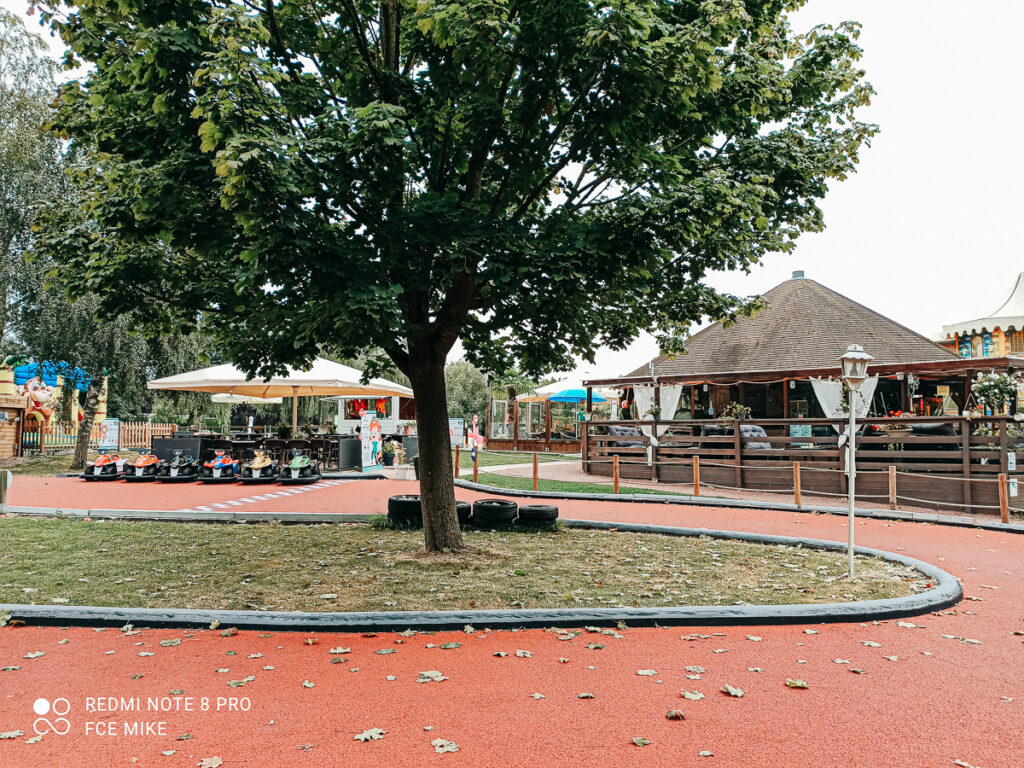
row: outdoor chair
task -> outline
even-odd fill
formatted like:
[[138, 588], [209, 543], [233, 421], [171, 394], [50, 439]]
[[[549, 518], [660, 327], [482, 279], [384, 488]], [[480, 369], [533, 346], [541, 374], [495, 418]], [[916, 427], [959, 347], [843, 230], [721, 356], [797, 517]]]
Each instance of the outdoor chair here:
[[263, 448], [272, 459], [279, 462], [284, 461], [287, 445], [287, 441], [280, 439], [268, 439], [264, 441]]

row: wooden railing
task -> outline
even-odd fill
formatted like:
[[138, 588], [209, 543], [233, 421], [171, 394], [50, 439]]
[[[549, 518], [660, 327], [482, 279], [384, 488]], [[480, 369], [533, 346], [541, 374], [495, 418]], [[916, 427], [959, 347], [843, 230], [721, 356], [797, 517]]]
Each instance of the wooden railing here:
[[[612, 476], [614, 457], [618, 457], [621, 477], [672, 483], [693, 483], [693, 457], [699, 457], [701, 482], [731, 488], [791, 492], [795, 484], [794, 464], [799, 464], [798, 476], [804, 493], [844, 497], [847, 492], [847, 448], [840, 444], [840, 432], [846, 428], [845, 420], [813, 419], [748, 419], [739, 421], [659, 421], [585, 422], [582, 465], [587, 473]], [[898, 502], [971, 512], [1000, 511], [999, 474], [1007, 476], [1007, 506], [1024, 509], [1024, 490], [1018, 496], [1018, 481], [1024, 481], [1024, 465], [1017, 469], [1017, 451], [1024, 453], [1024, 429], [1008, 416], [969, 420], [958, 417], [861, 419], [857, 423], [857, 497], [865, 499], [889, 499], [891, 473], [895, 473]], [[630, 427], [642, 433], [638, 435], [608, 435], [610, 426]], [[743, 426], [760, 426], [767, 436], [743, 434]], [[654, 444], [641, 428], [664, 429]], [[800, 435], [790, 433], [795, 426]]]
[[[69, 453], [74, 451], [78, 437], [78, 426], [44, 425], [26, 423], [21, 431], [21, 456], [37, 453], [41, 455]], [[141, 422], [119, 422], [119, 450], [149, 450], [153, 437], [172, 436], [177, 427], [173, 424]], [[102, 432], [102, 425], [93, 425], [90, 436], [89, 449], [93, 451], [98, 449]]]

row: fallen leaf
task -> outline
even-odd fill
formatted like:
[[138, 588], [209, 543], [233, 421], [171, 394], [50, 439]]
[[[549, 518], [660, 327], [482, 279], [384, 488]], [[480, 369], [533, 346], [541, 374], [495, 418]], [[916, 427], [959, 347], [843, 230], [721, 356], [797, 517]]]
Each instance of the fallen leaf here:
[[693, 666], [688, 666], [684, 667], [685, 671], [692, 673], [701, 674], [706, 672], [706, 669], [702, 666], [695, 665]]
[[320, 599], [330, 600], [332, 599], [336, 599], [340, 596], [336, 593], [327, 593], [319, 595]]
[[528, 658], [533, 656], [533, 652], [525, 650], [515, 650], [515, 656], [521, 658]]
[[387, 732], [380, 728], [372, 728], [354, 736], [354, 740], [365, 742], [373, 740], [381, 740]]
[[711, 751], [707, 750], [703, 750], [698, 752], [698, 756], [707, 757], [711, 757], [714, 753]]
[[460, 746], [452, 741], [438, 738], [432, 741], [431, 744], [437, 753], [457, 752]]
[[636, 671], [637, 676], [653, 676], [656, 674], [656, 670], [650, 669], [641, 669]]
[[30, 652], [25, 654], [23, 658], [28, 659], [33, 659], [45, 656], [45, 652], [41, 651], [37, 651], [35, 652]]
[[159, 644], [162, 647], [173, 647], [181, 645], [181, 639], [174, 638], [176, 639], [162, 639]]
[[681, 696], [689, 700], [696, 701], [704, 698], [704, 694], [702, 692], [695, 690], [691, 691], [682, 691]]
[[862, 645], [869, 647], [882, 647], [883, 644], [868, 640], [862, 640]]
[[177, 689], [169, 691], [169, 695], [181, 695], [185, 692], [184, 691], [183, 689]]
[[426, 671], [421, 671], [416, 681], [417, 683], [440, 682], [448, 679], [442, 672], [435, 670], [430, 670]]
[[172, 756], [176, 754], [176, 750], [166, 750], [161, 752], [162, 757], [163, 756]]
[[815, 629], [806, 629], [805, 628], [804, 633], [809, 635], [818, 634], [819, 631]]
[[499, 651], [500, 652], [494, 652], [492, 655], [496, 657], [501, 657], [503, 658], [508, 656], [508, 653]]
[[238, 634], [238, 630], [235, 628], [228, 628], [221, 631], [220, 634], [223, 637], [229, 637], [234, 636]]
[[389, 648], [379, 649], [374, 651], [375, 654], [380, 655], [385, 655], [397, 653], [397, 649]]
[[447, 642], [439, 646], [440, 649], [455, 649], [461, 647], [461, 643], [457, 642]]
[[248, 683], [253, 681], [257, 678], [251, 675], [239, 680], [233, 680], [228, 682], [228, 686], [235, 688], [242, 687]]
[[727, 684], [720, 690], [724, 693], [737, 698], [741, 697], [745, 694], [742, 689], [736, 688], [728, 684]]
[[218, 756], [212, 756], [214, 757], [203, 758], [199, 764], [199, 768], [220, 768], [223, 764], [223, 760]]
[[586, 644], [586, 648], [592, 650], [604, 649], [605, 645], [598, 643], [595, 642]]
[[641, 747], [651, 744], [650, 740], [643, 737], [635, 737], [631, 740], [637, 747]]
[[25, 732], [20, 730], [15, 730], [17, 731], [0, 732], [0, 740], [5, 740], [18, 738], [24, 735]]
[[153, 652], [140, 651], [139, 653], [138, 651], [138, 656], [143, 657], [150, 657], [155, 655], [155, 653]]
[[764, 671], [763, 668], [757, 667], [749, 667], [748, 666], [747, 671], [752, 672], [760, 672]]
[[334, 654], [346, 654], [351, 652], [351, 647], [338, 647], [330, 649], [329, 653]]
[[849, 660], [845, 659], [840, 659], [838, 658], [833, 660], [834, 663], [839, 664], [849, 664], [850, 662]]
[[577, 695], [577, 699], [595, 699], [595, 694], [591, 693], [584, 692]]
[[758, 642], [762, 641], [762, 638], [758, 636], [751, 635], [747, 635], [746, 638], [750, 641], [754, 642]]
[[303, 680], [302, 687], [307, 688], [311, 688], [315, 687], [315, 683], [312, 682], [307, 680]]
[[666, 719], [673, 720], [681, 720], [685, 719], [685, 713], [681, 710], [672, 709], [666, 712]]
[[0, 672], [1, 671], [7, 672], [20, 670], [21, 667], [17, 665], [7, 666], [0, 668]]
[[852, 668], [848, 671], [851, 673], [862, 675], [867, 674], [865, 670], [857, 668]]
[[538, 692], [534, 692], [536, 693], [531, 694], [531, 698], [535, 699], [536, 700], [545, 699], [546, 697]]
[[558, 657], [558, 662], [563, 664], [568, 663], [569, 663], [570, 659], [565, 657]]
[[190, 740], [194, 738], [192, 734], [190, 733], [184, 733], [186, 734], [179, 735], [176, 739], [182, 741], [186, 740]]
[[791, 688], [805, 689], [809, 687], [806, 682], [800, 679], [786, 679], [786, 685]]

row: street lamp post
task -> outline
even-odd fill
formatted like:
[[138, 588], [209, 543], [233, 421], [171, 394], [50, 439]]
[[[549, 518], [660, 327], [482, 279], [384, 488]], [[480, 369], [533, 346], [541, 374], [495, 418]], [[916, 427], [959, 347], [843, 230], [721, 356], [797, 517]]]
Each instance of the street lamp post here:
[[843, 379], [849, 389], [848, 476], [848, 577], [854, 578], [854, 568], [855, 482], [856, 474], [855, 451], [855, 432], [856, 404], [854, 395], [867, 377], [867, 364], [874, 358], [865, 352], [862, 346], [855, 344], [850, 344], [845, 352], [840, 358], [842, 365]]

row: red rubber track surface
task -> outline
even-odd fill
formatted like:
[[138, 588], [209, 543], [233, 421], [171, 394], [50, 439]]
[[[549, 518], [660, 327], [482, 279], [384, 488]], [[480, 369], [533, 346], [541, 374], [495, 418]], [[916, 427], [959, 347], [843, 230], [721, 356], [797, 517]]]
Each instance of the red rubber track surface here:
[[[961, 577], [968, 600], [950, 611], [908, 619], [916, 628], [884, 623], [709, 628], [627, 629], [624, 639], [586, 633], [565, 641], [543, 630], [377, 636], [243, 632], [223, 638], [219, 631], [147, 630], [129, 637], [114, 629], [0, 628], [0, 666], [21, 666], [18, 671], [0, 672], [0, 731], [23, 730], [24, 736], [0, 741], [0, 766], [197, 766], [203, 758], [219, 756], [225, 766], [531, 766], [575, 763], [656, 766], [928, 767], [954, 765], [955, 760], [980, 768], [1019, 768], [1024, 762], [1024, 636], [1011, 634], [1024, 629], [1024, 536], [941, 526], [866, 520], [857, 524], [858, 543], [900, 552], [934, 563]], [[845, 540], [844, 519], [779, 512], [604, 502], [562, 502], [561, 516], [729, 529]], [[10, 502], [71, 507], [183, 507], [250, 493], [248, 489], [158, 487], [158, 492], [112, 486], [18, 477]], [[263, 503], [280, 510], [380, 512], [388, 495], [410, 491], [410, 482], [362, 481]], [[32, 704], [38, 697], [69, 699], [71, 732], [26, 743], [34, 734]], [[141, 697], [142, 712], [101, 713], [85, 711], [88, 697]], [[147, 712], [147, 697], [162, 697], [177, 689], [193, 699], [194, 712]], [[124, 736], [125, 722], [164, 723], [164, 735]], [[250, 711], [217, 710], [217, 697], [249, 697]], [[115, 721], [119, 736], [86, 735], [87, 722]], [[437, 754], [430, 742], [439, 737], [459, 744], [457, 753]], [[388, 731], [380, 741], [357, 742], [353, 736], [372, 727]], [[449, 680], [417, 684], [419, 671], [440, 670]], [[351, 647], [344, 663], [330, 664], [330, 648]], [[706, 667], [699, 680], [687, 679], [687, 664]], [[741, 699], [719, 692], [726, 683], [745, 691]], [[680, 698], [682, 689], [704, 692], [699, 702]], [[787, 688], [786, 678], [804, 679], [807, 690]], [[686, 712], [682, 722], [664, 718], [670, 708]], [[652, 743], [640, 748], [630, 740], [639, 735]], [[165, 638], [182, 639], [177, 647], [160, 646]], [[212, 702], [210, 711], [199, 711], [204, 696]], [[462, 644], [456, 649], [435, 648], [448, 641]], [[256, 678], [236, 689], [228, 681]], [[459, 498], [479, 497], [459, 489]]]

